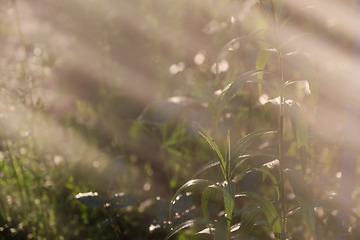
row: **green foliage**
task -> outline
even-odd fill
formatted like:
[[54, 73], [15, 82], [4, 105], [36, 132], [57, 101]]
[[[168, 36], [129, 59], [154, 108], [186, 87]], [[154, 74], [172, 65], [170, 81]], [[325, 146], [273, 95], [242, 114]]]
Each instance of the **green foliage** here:
[[[195, 176], [211, 171], [214, 167], [219, 166], [222, 174], [222, 179], [212, 180], [198, 179], [190, 180], [180, 188], [180, 192], [192, 185], [204, 185], [201, 191], [201, 207], [204, 218], [211, 221], [207, 223], [207, 228], [197, 232], [196, 236], [205, 232], [211, 235], [213, 239], [232, 239], [245, 237], [250, 238], [256, 234], [253, 230], [257, 224], [257, 219], [261, 218], [260, 211], [266, 217], [267, 224], [275, 239], [288, 239], [292, 234], [290, 230], [294, 221], [288, 219], [292, 217], [288, 212], [289, 206], [294, 203], [285, 196], [290, 192], [294, 192], [297, 206], [302, 212], [303, 219], [308, 227], [308, 231], [301, 238], [312, 236], [315, 240], [317, 238], [315, 205], [312, 189], [305, 180], [307, 173], [307, 159], [311, 149], [309, 141], [309, 132], [307, 119], [302, 110], [299, 102], [288, 98], [286, 91], [290, 85], [303, 81], [308, 83], [311, 93], [312, 103], [316, 104], [318, 100], [318, 83], [317, 76], [309, 58], [304, 54], [290, 51], [282, 45], [280, 37], [281, 11], [286, 1], [259, 2], [264, 11], [270, 18], [269, 30], [256, 31], [248, 36], [235, 38], [226, 44], [220, 52], [217, 60], [216, 69], [217, 75], [221, 72], [219, 67], [220, 61], [226, 57], [229, 51], [234, 51], [245, 47], [252, 41], [259, 41], [259, 46], [267, 46], [258, 51], [255, 61], [255, 70], [248, 71], [230, 83], [218, 93], [214, 104], [215, 126], [224, 118], [224, 110], [233, 100], [241, 89], [251, 82], [258, 83], [259, 87], [259, 95], [263, 94], [262, 87], [269, 89], [268, 85], [274, 85], [275, 92], [269, 93], [278, 97], [268, 101], [266, 105], [271, 104], [276, 105], [273, 109], [279, 120], [279, 124], [275, 127], [278, 131], [259, 131], [250, 133], [231, 147], [230, 127], [225, 138], [224, 134], [216, 135], [216, 126], [212, 130], [214, 137], [198, 123], [194, 123], [195, 129], [206, 141], [214, 152], [217, 159], [209, 161], [196, 172]], [[267, 191], [262, 192], [257, 189], [237, 193], [245, 177], [254, 172], [262, 173], [262, 184], [266, 185], [265, 181], [268, 177], [275, 190], [277, 198], [268, 199], [269, 195]], [[259, 156], [264, 157], [269, 149], [258, 149], [251, 151], [247, 150], [258, 137], [271, 132], [276, 132], [278, 136], [277, 142], [272, 144], [273, 139], [268, 139], [265, 145], [278, 145], [278, 151], [274, 154], [267, 154], [270, 158], [262, 162], [262, 168], [251, 167], [252, 160]], [[292, 122], [293, 133], [296, 143], [297, 157], [300, 164], [292, 166], [288, 161], [287, 155], [294, 154], [286, 148], [286, 140], [290, 135], [285, 120]], [[224, 203], [222, 209], [218, 214], [210, 216], [209, 211], [209, 200], [215, 197], [214, 193], [221, 194]], [[246, 201], [238, 202], [238, 197], [247, 197], [256, 203], [257, 207], [253, 208], [237, 219], [233, 213], [245, 210], [250, 205]], [[275, 56], [278, 60], [275, 67], [270, 63], [271, 55]], [[226, 144], [220, 145], [214, 140], [217, 135], [220, 141]], [[299, 165], [302, 170], [302, 177], [297, 170]], [[225, 114], [233, 113], [228, 107]], [[259, 32], [264, 32], [269, 35], [258, 34], [261, 37], [256, 36]], [[225, 218], [227, 222], [227, 228], [223, 227]], [[288, 180], [292, 188], [286, 187]], [[264, 73], [268, 73], [269, 77], [264, 77]], [[185, 227], [194, 227], [191, 223]], [[239, 231], [232, 231], [238, 226]], [[180, 230], [176, 227], [176, 233]], [[186, 226], [180, 225], [182, 229]], [[287, 65], [292, 67], [287, 69]], [[296, 77], [291, 79], [291, 75]], [[290, 80], [286, 79], [290, 76]], [[175, 195], [179, 194], [179, 190]]]
[[[350, 51], [352, 34], [341, 34], [348, 28], [332, 24], [342, 21], [331, 11], [328, 17], [316, 9], [321, 2], [280, 0], [212, 1], [202, 0], [164, 1], [160, 4], [150, 0], [120, 1], [109, 0], [99, 1], [67, 0], [61, 1], [5, 1], [0, 4], [0, 42], [4, 49], [0, 53], [0, 227], [0, 239], [249, 239], [332, 239], [341, 230], [335, 220], [340, 213], [348, 219], [348, 239], [358, 239], [360, 226], [358, 207], [359, 184], [355, 183], [353, 206], [342, 206], [334, 196], [339, 187], [341, 152], [345, 149], [359, 152], [357, 143], [343, 141], [341, 135], [343, 113], [336, 110], [323, 121], [329, 125], [324, 134], [320, 135], [323, 126], [317, 122], [323, 113], [343, 105], [348, 96], [340, 91], [348, 73], [347, 62], [333, 53]], [[331, 46], [338, 51], [321, 51], [321, 62], [312, 56], [317, 47], [302, 52], [308, 46]]]

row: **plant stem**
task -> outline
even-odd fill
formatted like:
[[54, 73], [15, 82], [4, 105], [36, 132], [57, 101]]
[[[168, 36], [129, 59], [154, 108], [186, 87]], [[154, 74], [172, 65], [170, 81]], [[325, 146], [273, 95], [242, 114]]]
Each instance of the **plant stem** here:
[[278, 19], [276, 16], [274, 4], [272, 0], [270, 1], [272, 16], [273, 29], [275, 33], [275, 41], [280, 71], [279, 88], [280, 86], [280, 102], [279, 121], [278, 125], [279, 139], [278, 145], [279, 155], [279, 161], [280, 165], [279, 174], [280, 201], [281, 205], [281, 235], [280, 239], [285, 240], [287, 235], [286, 216], [286, 203], [285, 199], [284, 178], [284, 169], [285, 171], [284, 162], [283, 142], [284, 132], [284, 107], [285, 103], [284, 90], [284, 76], [283, 65], [282, 52], [281, 47], [279, 41], [279, 36]]
[[283, 137], [284, 133], [283, 129], [284, 115], [284, 86], [283, 65], [281, 51], [279, 51], [279, 62], [281, 74], [280, 83], [280, 103], [279, 124], [279, 154], [280, 170], [279, 174], [280, 178], [280, 191], [281, 211], [282, 223], [282, 227], [281, 240], [286, 239], [286, 210], [285, 199], [284, 178], [284, 167], [283, 146]]

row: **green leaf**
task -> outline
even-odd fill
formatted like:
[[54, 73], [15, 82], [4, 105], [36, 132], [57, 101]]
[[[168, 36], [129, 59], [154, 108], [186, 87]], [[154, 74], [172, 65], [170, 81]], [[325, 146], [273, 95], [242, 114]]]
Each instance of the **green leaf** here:
[[271, 202], [260, 195], [254, 192], [246, 192], [248, 193], [244, 193], [244, 194], [257, 203], [264, 213], [267, 219], [269, 224], [273, 230], [274, 234], [282, 232], [281, 231], [281, 225], [279, 217], [277, 212], [275, 208]]
[[223, 192], [224, 201], [226, 217], [227, 221], [228, 229], [228, 231], [230, 231], [232, 216], [234, 208], [234, 202], [235, 196], [236, 186], [234, 182], [228, 182], [225, 188], [222, 188]]
[[[263, 49], [261, 50], [260, 50], [257, 56], [256, 63], [256, 70], [264, 70], [269, 58], [271, 54], [272, 53], [276, 51], [275, 49]], [[257, 74], [257, 76], [259, 79], [263, 79], [263, 72]]]
[[89, 192], [85, 193], [80, 193], [75, 196], [75, 199], [78, 200], [84, 204], [91, 208], [100, 208], [105, 206], [105, 201], [103, 197], [97, 194], [99, 193], [96, 192]]
[[239, 172], [241, 173], [246, 169], [247, 165], [246, 163], [253, 158], [257, 156], [260, 156], [272, 158], [274, 159], [277, 158], [277, 150], [271, 149], [263, 149], [259, 150], [249, 151], [244, 152], [244, 155], [233, 161], [232, 166], [233, 166], [232, 169], [231, 178], [236, 174], [234, 173]]
[[261, 131], [256, 131], [249, 134], [244, 137], [236, 143], [233, 146], [231, 150], [232, 154], [231, 155], [231, 159], [236, 159], [243, 154], [246, 149], [259, 137], [265, 134], [274, 133], [276, 133], [276, 131], [268, 130], [259, 130]]
[[204, 218], [208, 218], [208, 203], [210, 195], [211, 194], [213, 190], [215, 190], [222, 193], [224, 188], [218, 185], [210, 185], [204, 189], [202, 193], [201, 200], [201, 206], [204, 217]]
[[219, 160], [217, 159], [213, 159], [215, 160], [212, 160], [207, 163], [200, 168], [194, 175], [194, 177], [197, 176], [207, 170], [220, 164]]
[[172, 205], [175, 204], [175, 201], [178, 195], [182, 192], [188, 188], [192, 186], [201, 185], [209, 186], [210, 185], [214, 185], [215, 187], [216, 183], [215, 182], [205, 179], [194, 179], [187, 182], [179, 188], [177, 192], [175, 194], [172, 200], [171, 199], [170, 212], [171, 214], [172, 210]]
[[243, 219], [240, 226], [239, 231], [240, 234], [249, 234], [253, 228], [256, 221], [257, 217], [261, 210], [258, 208], [254, 208], [247, 212], [242, 215], [242, 219]]
[[[261, 50], [260, 50], [257, 56], [256, 63], [256, 70], [264, 70], [269, 58], [271, 54], [271, 53], [275, 51], [275, 49], [263, 49]], [[262, 93], [262, 84], [260, 83], [258, 84], [259, 90], [259, 97]], [[262, 80], [263, 78], [263, 73], [260, 73], [257, 75], [258, 79]]]
[[256, 70], [245, 73], [237, 79], [225, 87], [219, 97], [217, 98], [216, 103], [216, 115], [218, 120], [225, 106], [237, 92], [238, 90], [242, 88], [245, 83], [250, 82], [258, 83], [262, 83], [263, 81], [257, 78], [257, 75], [265, 72], [262, 70]]
[[297, 147], [299, 150], [303, 145], [308, 151], [308, 133], [307, 122], [305, 117], [299, 105], [295, 102], [291, 100], [288, 100], [284, 103], [286, 103], [285, 108], [287, 111], [291, 119], [295, 133], [296, 137]]
[[230, 160], [231, 148], [230, 135], [230, 131], [229, 129], [227, 136], [227, 144], [225, 160], [226, 176], [226, 181], [229, 181], [230, 173]]
[[[277, 194], [277, 198], [279, 201], [280, 196], [278, 184], [278, 182], [275, 176], [270, 172], [265, 169], [261, 168], [254, 168], [250, 170], [262, 172], [263, 173], [263, 177], [264, 176], [270, 177], [269, 178], [273, 184], [275, 188], [275, 190]], [[264, 177], [263, 178], [264, 180]]]
[[244, 176], [252, 172], [256, 171], [261, 172], [266, 176], [268, 176], [274, 185], [276, 193], [277, 193], [277, 197], [279, 200], [279, 189], [277, 180], [273, 174], [272, 174], [268, 171], [264, 169], [258, 168], [253, 168], [249, 169], [240, 173], [240, 174], [235, 177], [234, 182], [236, 183], [240, 181]]
[[296, 199], [300, 207], [303, 216], [305, 221], [308, 226], [313, 237], [316, 238], [315, 229], [315, 216], [313, 199], [308, 187], [300, 175], [296, 172], [292, 170], [289, 169], [285, 171], [285, 172], [290, 181], [290, 183], [296, 196]]
[[299, 151], [299, 157], [301, 165], [302, 172], [302, 176], [305, 176], [306, 172], [307, 162], [307, 152], [305, 147], [303, 146], [302, 145], [298, 151]]
[[192, 186], [201, 185], [205, 185], [207, 186], [212, 185], [216, 185], [216, 183], [212, 181], [205, 179], [194, 179], [187, 182], [179, 188], [177, 192], [175, 194], [171, 202], [174, 202], [175, 198], [183, 191], [188, 188]]
[[201, 200], [201, 206], [204, 217], [205, 218], [207, 219], [208, 217], [208, 203], [211, 192], [213, 189], [210, 187], [208, 187], [204, 189], [202, 193]]
[[193, 125], [194, 129], [207, 141], [217, 155], [218, 156], [220, 165], [224, 178], [225, 179], [227, 178], [226, 169], [226, 163], [222, 154], [219, 148], [215, 142], [214, 140], [200, 124], [196, 122], [194, 122]]
[[202, 225], [209, 224], [210, 222], [209, 220], [205, 219], [198, 218], [196, 219], [192, 219], [182, 223], [176, 227], [166, 236], [165, 240], [167, 240], [171, 238], [174, 235], [180, 231], [186, 228], [191, 227], [198, 225]]

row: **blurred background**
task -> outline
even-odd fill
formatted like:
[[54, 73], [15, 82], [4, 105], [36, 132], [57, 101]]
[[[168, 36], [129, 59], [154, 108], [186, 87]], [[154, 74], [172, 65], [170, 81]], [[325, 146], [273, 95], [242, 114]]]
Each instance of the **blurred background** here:
[[[120, 225], [124, 228], [123, 239], [162, 239], [167, 233], [153, 231], [152, 223], [166, 221], [169, 201], [179, 187], [193, 176], [199, 167], [214, 158], [212, 151], [192, 129], [192, 122], [197, 121], [207, 128], [213, 127], [212, 108], [217, 92], [243, 73], [254, 69], [258, 52], [263, 46], [256, 41], [243, 46], [237, 46], [225, 56], [218, 57], [224, 45], [234, 38], [247, 35], [255, 30], [269, 27], [270, 21], [255, 0], [184, 0], [180, 1], [122, 0], [65, 0], [61, 1], [43, 0], [2, 0], [0, 7], [0, 239], [117, 239], [113, 231], [104, 221], [107, 215], [98, 209], [91, 209], [73, 198], [80, 192], [97, 192], [106, 198], [121, 192], [136, 196], [137, 206], [120, 210]], [[317, 92], [310, 92], [308, 85], [299, 82], [290, 86], [286, 96], [301, 103], [309, 122], [310, 139], [309, 172], [317, 196], [335, 196], [340, 186], [342, 154], [344, 149], [359, 153], [359, 142], [353, 137], [344, 137], [349, 102], [355, 103], [355, 109], [359, 108], [357, 95], [348, 89], [360, 89], [357, 74], [357, 52], [359, 36], [354, 25], [358, 20], [354, 0], [313, 1], [286, 1], [281, 17], [284, 22], [280, 36], [289, 52], [302, 51], [312, 62], [318, 82]], [[245, 86], [227, 106], [218, 124], [219, 136], [231, 129], [232, 139], [239, 139], [253, 130], [277, 128], [277, 114], [266, 110], [261, 99], [272, 99], [279, 95], [274, 85], [264, 86], [260, 96], [257, 84]], [[359, 213], [359, 169], [356, 173], [352, 194], [352, 208]], [[289, 64], [285, 70], [289, 76], [296, 76], [295, 66]], [[270, 59], [267, 68], [276, 69], [277, 59]], [[350, 132], [358, 136], [358, 119]], [[288, 140], [293, 134], [287, 121]], [[289, 142], [289, 156], [293, 155]], [[218, 74], [215, 65], [218, 60]], [[270, 146], [273, 139], [267, 139]]]

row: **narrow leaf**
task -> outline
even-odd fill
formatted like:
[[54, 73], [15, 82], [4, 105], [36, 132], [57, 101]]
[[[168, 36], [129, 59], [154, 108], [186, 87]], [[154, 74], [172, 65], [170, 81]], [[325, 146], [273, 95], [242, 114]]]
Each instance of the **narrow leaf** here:
[[242, 154], [238, 159], [235, 159], [232, 163], [232, 172], [231, 177], [233, 177], [237, 171], [238, 172], [240, 173], [243, 172], [245, 168], [246, 170], [247, 165], [246, 163], [254, 158], [258, 156], [262, 156], [262, 157], [274, 159], [277, 158], [277, 150], [271, 149], [262, 149], [261, 150], [249, 151], [245, 151], [243, 156]]
[[260, 195], [254, 192], [247, 192], [249, 193], [245, 193], [248, 197], [257, 203], [264, 213], [267, 219], [269, 224], [272, 228], [274, 234], [282, 232], [281, 231], [281, 225], [279, 217], [277, 212], [275, 208], [271, 202]]
[[219, 148], [215, 142], [214, 140], [200, 124], [196, 122], [194, 122], [193, 125], [194, 129], [196, 129], [201, 136], [207, 141], [217, 155], [219, 159], [221, 168], [224, 178], [225, 180], [227, 175], [226, 172], [226, 164], [223, 156]]
[[307, 122], [305, 117], [299, 105], [295, 102], [291, 100], [288, 100], [284, 103], [286, 103], [285, 108], [289, 114], [292, 122], [293, 127], [295, 130], [296, 140], [297, 144], [297, 148], [300, 149], [303, 145], [308, 151], [308, 133]]
[[181, 193], [182, 192], [188, 188], [192, 186], [201, 185], [209, 186], [210, 185], [216, 185], [216, 183], [212, 181], [205, 179], [194, 179], [187, 182], [179, 188], [177, 192], [175, 194], [172, 200], [171, 199], [170, 212], [171, 214], [172, 210], [172, 206], [174, 205], [177, 198]]
[[173, 203], [175, 199], [181, 192], [182, 192], [186, 189], [192, 186], [201, 185], [209, 186], [210, 185], [216, 185], [216, 183], [212, 181], [205, 179], [194, 179], [187, 182], [179, 188], [177, 192], [175, 194], [172, 200]]
[[224, 201], [226, 217], [227, 221], [228, 231], [230, 231], [232, 216], [234, 208], [234, 202], [236, 186], [234, 182], [228, 182], [225, 188], [222, 188], [223, 192]]
[[204, 225], [210, 223], [210, 221], [206, 219], [201, 219], [202, 218], [198, 219], [192, 219], [182, 223], [176, 227], [166, 236], [165, 240], [167, 240], [169, 239], [174, 235], [180, 231], [186, 228], [191, 227], [198, 225]]
[[259, 131], [256, 131], [249, 134], [244, 137], [236, 143], [233, 145], [232, 150], [231, 159], [236, 159], [241, 155], [242, 155], [247, 148], [259, 137], [265, 134], [274, 133], [276, 133], [276, 131], [268, 130], [263, 130]]
[[194, 175], [194, 177], [197, 176], [202, 173], [211, 168], [216, 166], [220, 164], [219, 160], [217, 159], [213, 159], [215, 160], [212, 160], [207, 163], [200, 168]]
[[229, 181], [230, 173], [230, 158], [231, 150], [230, 135], [230, 131], [229, 129], [227, 136], [227, 147], [225, 159], [226, 175], [226, 181]]
[[204, 217], [205, 218], [207, 219], [208, 217], [208, 203], [210, 195], [213, 189], [211, 187], [207, 187], [203, 190], [201, 198], [201, 206]]
[[242, 217], [243, 220], [242, 221], [239, 229], [239, 233], [242, 234], [249, 234], [253, 228], [256, 221], [257, 217], [261, 210], [259, 208], [256, 208], [252, 209], [248, 212], [243, 214]]
[[[257, 56], [256, 63], [256, 70], [264, 70], [269, 58], [271, 54], [274, 50], [275, 49], [262, 49], [264, 50], [260, 50]], [[260, 83], [258, 84], [259, 90], [259, 97], [262, 93], [262, 84]], [[263, 79], [263, 73], [260, 73], [256, 76], [261, 80]]]
[[235, 177], [234, 182], [236, 183], [240, 181], [244, 176], [250, 173], [255, 171], [262, 172], [264, 175], [269, 177], [273, 184], [275, 188], [275, 190], [277, 194], [277, 198], [279, 199], [279, 189], [277, 180], [273, 174], [272, 174], [268, 171], [264, 169], [258, 168], [252, 168], [250, 169], [249, 169], [240, 173], [240, 174]]
[[[260, 50], [257, 56], [256, 63], [256, 70], [264, 70], [269, 58], [271, 54], [271, 53], [277, 51], [274, 49], [263, 49], [261, 50]], [[258, 79], [263, 79], [263, 72], [262, 72], [257, 75]]]
[[250, 82], [258, 83], [262, 83], [262, 80], [258, 79], [257, 75], [264, 72], [263, 70], [256, 70], [258, 71], [254, 71], [248, 72], [244, 74], [237, 79], [226, 87], [225, 87], [220, 95], [217, 99], [216, 104], [217, 108], [216, 109], [216, 113], [217, 119], [219, 118], [225, 106], [238, 91], [242, 88], [245, 83]]

